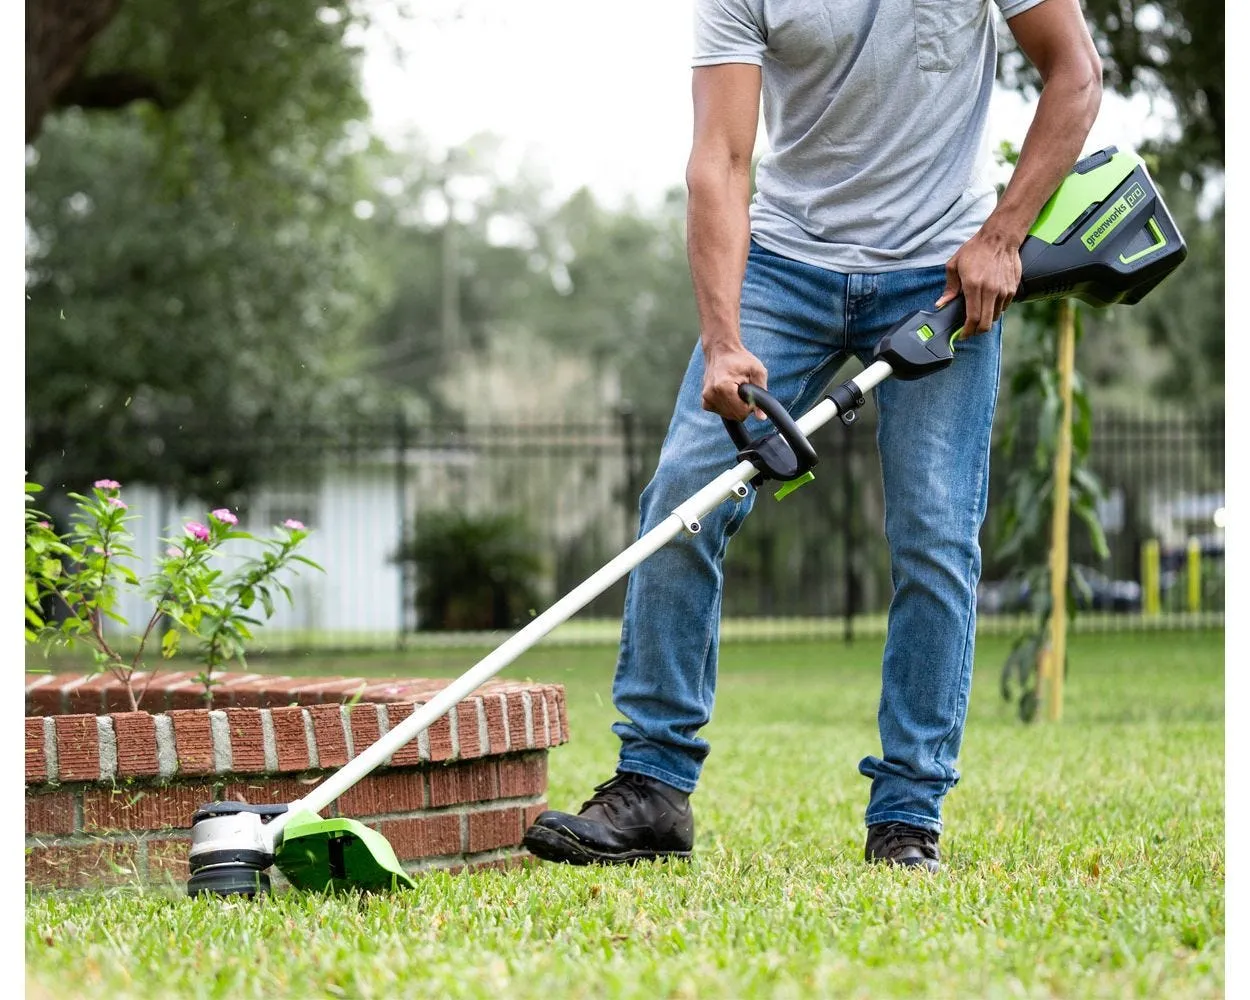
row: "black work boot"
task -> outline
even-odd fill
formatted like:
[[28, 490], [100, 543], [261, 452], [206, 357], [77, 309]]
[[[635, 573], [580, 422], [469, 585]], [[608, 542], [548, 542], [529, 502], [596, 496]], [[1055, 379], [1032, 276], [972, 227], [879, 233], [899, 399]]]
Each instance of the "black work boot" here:
[[524, 837], [523, 846], [543, 860], [579, 865], [624, 863], [661, 858], [688, 858], [692, 851], [694, 830], [693, 815], [687, 794], [657, 780], [636, 773], [622, 772], [595, 788], [595, 795], [584, 803], [578, 816], [551, 810], [541, 812]]
[[937, 872], [941, 866], [938, 845], [939, 834], [899, 822], [889, 822], [868, 827], [865, 849], [865, 860], [871, 862], [881, 862], [908, 867], [923, 867], [932, 872]]

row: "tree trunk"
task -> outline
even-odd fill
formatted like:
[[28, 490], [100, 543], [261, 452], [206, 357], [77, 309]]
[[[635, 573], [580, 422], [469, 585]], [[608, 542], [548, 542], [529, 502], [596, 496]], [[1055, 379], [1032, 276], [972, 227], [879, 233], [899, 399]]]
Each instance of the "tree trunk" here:
[[26, 0], [26, 143], [32, 142], [39, 134], [45, 115], [80, 71], [92, 43], [117, 13], [121, 0]]

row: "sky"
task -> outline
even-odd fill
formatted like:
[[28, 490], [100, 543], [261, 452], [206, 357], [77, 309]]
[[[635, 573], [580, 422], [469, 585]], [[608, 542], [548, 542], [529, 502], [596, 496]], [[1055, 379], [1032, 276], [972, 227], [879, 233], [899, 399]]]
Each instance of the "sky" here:
[[[367, 32], [363, 82], [376, 130], [390, 140], [415, 132], [440, 151], [466, 142], [476, 133], [490, 132], [502, 137], [505, 164], [524, 163], [563, 196], [586, 184], [606, 203], [615, 204], [632, 195], [644, 204], [659, 198], [668, 187], [682, 185], [691, 132], [690, 69], [693, 0], [633, 0], [628, 5], [579, 0], [413, 0], [419, 16], [397, 15], [394, 4], [377, 0], [375, 25]], [[1145, 97], [1130, 102], [1108, 94], [1086, 147], [1087, 153], [1114, 143], [1128, 149], [1171, 125], [1166, 113], [1153, 113]], [[1030, 106], [1016, 94], [1001, 89], [995, 94], [989, 126], [992, 144], [1006, 137], [1020, 145], [1031, 117]]]

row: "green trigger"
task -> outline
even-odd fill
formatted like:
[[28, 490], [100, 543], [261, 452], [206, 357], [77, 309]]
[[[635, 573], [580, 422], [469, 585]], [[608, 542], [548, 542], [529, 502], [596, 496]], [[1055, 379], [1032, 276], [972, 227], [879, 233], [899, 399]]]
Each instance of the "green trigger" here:
[[792, 480], [787, 481], [781, 485], [774, 495], [776, 500], [780, 501], [801, 486], [814, 480], [814, 475], [810, 470]]

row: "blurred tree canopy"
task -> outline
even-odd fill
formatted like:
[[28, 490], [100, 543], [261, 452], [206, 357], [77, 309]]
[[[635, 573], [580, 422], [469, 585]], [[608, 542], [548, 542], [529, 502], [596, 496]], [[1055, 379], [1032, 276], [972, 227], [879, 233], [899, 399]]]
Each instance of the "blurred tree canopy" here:
[[233, 447], [250, 428], [285, 423], [352, 403], [354, 343], [372, 295], [363, 228], [353, 209], [367, 189], [362, 162], [369, 140], [353, 137], [352, 126], [366, 116], [349, 29], [360, 20], [346, 3], [302, 0], [207, 0], [187, 5], [138, 0], [97, 3], [28, 5], [28, 84], [26, 386], [30, 474], [55, 488], [106, 476], [167, 484], [180, 492], [228, 496], [258, 474]]
[[[1140, 92], [1152, 98], [1163, 98], [1174, 106], [1181, 135], [1175, 142], [1154, 142], [1141, 151], [1155, 154], [1158, 167], [1170, 177], [1188, 176], [1186, 183], [1203, 183], [1205, 170], [1224, 170], [1224, 89], [1225, 71], [1224, 4], [1213, 0], [1082, 0], [1086, 18], [1103, 62], [1104, 84], [1125, 97]], [[1000, 74], [1005, 83], [1035, 97], [1041, 82], [1020, 51], [1004, 52]]]

